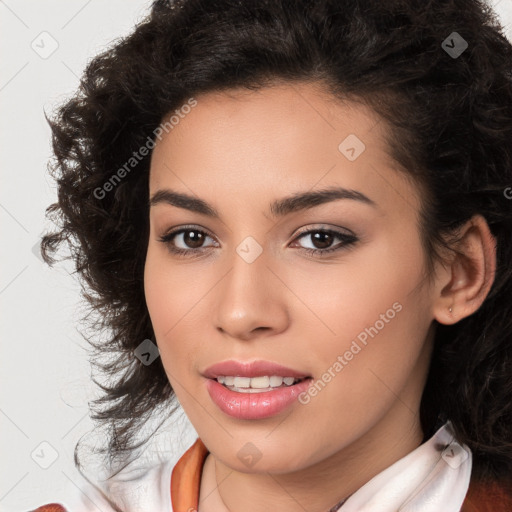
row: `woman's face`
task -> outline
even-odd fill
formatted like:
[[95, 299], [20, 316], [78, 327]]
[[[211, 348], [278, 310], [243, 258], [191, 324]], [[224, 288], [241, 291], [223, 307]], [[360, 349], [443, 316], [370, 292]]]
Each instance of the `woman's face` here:
[[[397, 171], [383, 140], [385, 124], [360, 105], [339, 103], [312, 83], [268, 87], [257, 92], [237, 91], [200, 95], [182, 109], [154, 149], [150, 169], [150, 198], [161, 192], [150, 208], [150, 233], [144, 277], [146, 300], [164, 368], [181, 404], [202, 440], [217, 459], [239, 471], [283, 473], [305, 468], [340, 453], [371, 453], [383, 440], [419, 430], [418, 409], [430, 359], [433, 292], [428, 285], [418, 225], [419, 191]], [[243, 391], [232, 391], [205, 375], [211, 365], [231, 360], [246, 364], [258, 360], [285, 366], [293, 374], [311, 377], [300, 384], [262, 393], [241, 387], [277, 385], [280, 379], [229, 380]], [[262, 367], [255, 375], [283, 377], [284, 370]], [[318, 191], [345, 189], [350, 192], [315, 197]], [[233, 368], [216, 373], [233, 377], [245, 374]], [[163, 242], [159, 239], [171, 231], [179, 233]], [[305, 199], [289, 200], [304, 193]]]

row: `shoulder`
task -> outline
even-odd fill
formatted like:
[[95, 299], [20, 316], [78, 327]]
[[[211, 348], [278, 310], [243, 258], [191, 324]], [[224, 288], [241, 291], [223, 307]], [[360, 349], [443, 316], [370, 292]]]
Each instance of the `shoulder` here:
[[131, 463], [113, 477], [108, 477], [103, 473], [83, 475], [85, 478], [71, 486], [68, 493], [54, 497], [38, 507], [31, 508], [29, 512], [99, 512], [122, 512], [172, 512], [171, 493], [171, 479], [173, 470], [184, 453], [193, 451], [192, 446], [197, 437], [194, 432], [184, 435], [172, 444], [172, 449], [167, 448], [168, 442], [163, 448], [159, 445], [153, 449], [148, 448]]
[[56, 496], [49, 499], [53, 500], [30, 510], [30, 512], [98, 512], [99, 509], [102, 512], [120, 512], [110, 497], [101, 486], [92, 483], [84, 478], [73, 482], [74, 486], [70, 486], [61, 490], [58, 497]]
[[75, 487], [74, 492], [68, 492], [62, 493], [60, 498], [55, 499], [55, 501], [41, 505], [36, 508], [30, 510], [30, 512], [96, 512], [100, 510], [103, 512], [118, 512], [113, 503], [102, 493], [100, 489], [88, 483], [82, 483], [78, 491]]
[[490, 482], [471, 480], [470, 484], [461, 512], [508, 512], [512, 511], [512, 482], [498, 482], [494, 481]]
[[125, 512], [153, 512], [157, 510], [161, 512], [171, 512], [170, 482], [173, 465], [171, 461], [166, 461], [147, 466], [140, 466], [129, 471], [124, 471], [113, 478], [94, 485], [88, 483], [82, 486], [75, 499], [42, 505], [30, 512], [96, 512], [100, 510], [104, 512], [117, 512], [121, 510]]

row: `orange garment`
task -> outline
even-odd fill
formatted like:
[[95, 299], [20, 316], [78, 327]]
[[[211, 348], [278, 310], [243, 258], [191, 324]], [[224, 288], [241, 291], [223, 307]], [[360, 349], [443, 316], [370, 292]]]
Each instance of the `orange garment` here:
[[510, 482], [506, 488], [495, 483], [491, 484], [484, 484], [471, 480], [467, 495], [462, 507], [461, 512], [512, 512], [512, 485]]
[[[204, 461], [209, 452], [201, 440], [197, 438], [195, 442], [179, 459], [172, 472], [170, 489], [173, 512], [196, 512], [198, 507], [200, 483]], [[464, 502], [460, 512], [512, 512], [512, 486], [509, 490], [497, 484], [485, 485], [472, 479]], [[38, 508], [34, 512], [69, 512], [59, 504], [49, 504]]]
[[207, 455], [209, 452], [199, 437], [194, 443], [183, 455], [179, 460], [173, 469], [171, 479], [171, 500], [173, 512], [196, 512], [198, 507], [200, 483], [203, 465]]

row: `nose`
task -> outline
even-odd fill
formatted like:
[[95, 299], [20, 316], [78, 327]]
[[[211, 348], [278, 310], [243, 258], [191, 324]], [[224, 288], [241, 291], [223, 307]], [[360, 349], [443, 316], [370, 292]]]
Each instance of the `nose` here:
[[289, 312], [286, 302], [286, 290], [283, 284], [276, 276], [276, 272], [272, 267], [267, 251], [263, 250], [254, 261], [234, 251], [229, 263], [230, 268], [217, 287], [213, 298], [214, 308], [214, 320], [216, 329], [232, 338], [247, 341], [256, 338], [272, 336], [285, 330], [289, 322]]

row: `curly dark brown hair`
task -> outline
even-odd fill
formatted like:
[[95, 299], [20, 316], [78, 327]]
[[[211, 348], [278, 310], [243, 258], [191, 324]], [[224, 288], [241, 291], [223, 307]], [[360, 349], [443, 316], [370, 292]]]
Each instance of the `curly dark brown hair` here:
[[[159, 359], [146, 367], [133, 354], [143, 339], [155, 339], [144, 295], [143, 275], [149, 232], [148, 181], [151, 150], [144, 155], [139, 150], [155, 140], [162, 119], [202, 93], [239, 87], [256, 90], [277, 81], [321, 82], [337, 97], [362, 102], [375, 110], [390, 127], [387, 141], [393, 157], [423, 189], [422, 238], [430, 269], [443, 247], [451, 247], [446, 236], [476, 213], [484, 216], [497, 243], [497, 268], [494, 283], [484, 303], [475, 313], [451, 326], [437, 324], [431, 367], [421, 404], [421, 419], [425, 440], [431, 436], [441, 421], [451, 420], [458, 440], [472, 448], [475, 475], [498, 480], [512, 478], [512, 130], [512, 48], [492, 8], [480, 0], [161, 0], [156, 0], [149, 14], [126, 36], [89, 62], [76, 94], [47, 118], [52, 130], [54, 156], [49, 168], [58, 185], [58, 201], [47, 208], [47, 214], [59, 227], [42, 238], [41, 247], [46, 263], [54, 264], [52, 255], [64, 240], [68, 242], [90, 311], [97, 314], [96, 331], [112, 333], [107, 341], [89, 339], [94, 349], [93, 362], [109, 380], [102, 384], [103, 396], [91, 404], [94, 420], [109, 429], [108, 445], [104, 450], [110, 461], [127, 459], [134, 448], [133, 436], [157, 408], [176, 406], [175, 396]], [[453, 54], [454, 40], [469, 45], [460, 55]]]

